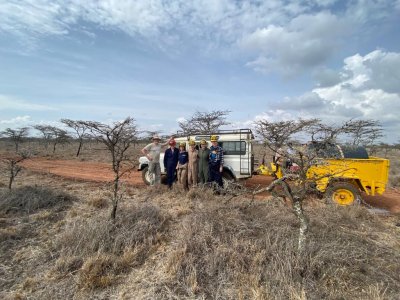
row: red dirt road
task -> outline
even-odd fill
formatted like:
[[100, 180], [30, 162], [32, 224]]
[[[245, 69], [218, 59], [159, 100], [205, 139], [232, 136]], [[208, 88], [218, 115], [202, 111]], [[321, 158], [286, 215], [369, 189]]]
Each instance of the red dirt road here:
[[[112, 170], [109, 163], [103, 163], [68, 160], [52, 160], [44, 158], [35, 158], [23, 161], [22, 166], [32, 171], [44, 173], [48, 173], [67, 178], [98, 182], [110, 182], [114, 179]], [[122, 180], [138, 186], [145, 186], [140, 173], [135, 170], [130, 173], [125, 175]]]
[[[108, 163], [102, 163], [67, 160], [52, 160], [44, 158], [33, 158], [23, 162], [23, 167], [33, 171], [52, 174], [67, 178], [89, 181], [102, 182], [111, 182], [113, 179], [113, 173]], [[393, 213], [400, 213], [400, 191], [392, 189], [386, 191], [384, 195], [370, 196], [362, 196], [365, 202], [375, 207], [385, 209]], [[245, 181], [245, 185], [253, 188], [258, 186], [265, 187], [271, 182], [272, 178], [265, 176], [255, 176]], [[141, 172], [133, 171], [129, 174], [126, 174], [123, 178], [124, 181], [136, 186], [142, 187], [146, 186], [142, 180]]]

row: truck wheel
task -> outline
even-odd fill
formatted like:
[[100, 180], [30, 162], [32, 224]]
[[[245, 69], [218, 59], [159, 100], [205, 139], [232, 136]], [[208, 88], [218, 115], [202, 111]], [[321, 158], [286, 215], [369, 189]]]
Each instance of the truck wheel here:
[[150, 175], [148, 170], [148, 166], [147, 166], [143, 169], [142, 170], [142, 178], [144, 182], [146, 185], [150, 185], [150, 179], [151, 181]]
[[360, 204], [361, 200], [361, 196], [359, 190], [353, 184], [344, 182], [338, 182], [340, 183], [335, 183], [328, 187], [325, 198], [329, 203], [333, 203], [342, 206], [356, 205]]
[[235, 178], [230, 174], [230, 172], [224, 170], [222, 174], [222, 178], [224, 186], [225, 187], [229, 185], [229, 183], [231, 183], [235, 182]]

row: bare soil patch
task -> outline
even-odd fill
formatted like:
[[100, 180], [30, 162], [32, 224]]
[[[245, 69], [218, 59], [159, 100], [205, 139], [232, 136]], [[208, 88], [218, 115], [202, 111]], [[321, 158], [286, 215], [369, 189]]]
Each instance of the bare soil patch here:
[[[62, 177], [87, 181], [102, 182], [111, 182], [114, 178], [114, 174], [112, 171], [109, 163], [90, 162], [71, 160], [55, 160], [44, 158], [35, 158], [24, 161], [22, 165], [26, 168], [37, 172], [54, 174]], [[141, 173], [134, 170], [123, 177], [122, 181], [129, 183], [136, 186], [143, 186], [145, 185], [141, 177]]]

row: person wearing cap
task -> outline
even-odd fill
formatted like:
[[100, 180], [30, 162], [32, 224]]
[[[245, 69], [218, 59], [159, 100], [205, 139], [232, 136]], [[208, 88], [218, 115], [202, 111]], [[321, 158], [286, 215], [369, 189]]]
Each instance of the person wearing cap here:
[[178, 162], [179, 154], [179, 150], [175, 147], [176, 143], [175, 139], [170, 139], [168, 145], [169, 143], [169, 148], [165, 150], [164, 158], [164, 162], [163, 160], [165, 171], [166, 169], [167, 177], [167, 183], [169, 188], [171, 189], [176, 177], [175, 175]]
[[188, 184], [192, 186], [196, 186], [198, 182], [198, 160], [199, 156], [198, 155], [198, 151], [196, 148], [196, 144], [194, 140], [190, 140], [189, 143], [190, 149], [189, 147], [188, 156]]
[[162, 146], [160, 143], [160, 138], [158, 135], [154, 135], [152, 139], [152, 143], [149, 144], [144, 147], [141, 151], [147, 158], [149, 160], [148, 169], [149, 174], [151, 179], [150, 184], [151, 185], [159, 185], [161, 182], [161, 177], [160, 158], [160, 154]]
[[213, 182], [217, 183], [219, 187], [223, 187], [222, 175], [224, 162], [224, 158], [223, 149], [218, 144], [218, 138], [215, 134], [211, 136], [211, 140], [212, 146], [210, 147], [209, 162], [209, 182]]
[[188, 153], [186, 150], [186, 143], [182, 141], [179, 145], [179, 149], [178, 162], [176, 169], [177, 169], [177, 175], [178, 181], [184, 189], [187, 189], [187, 180], [188, 160]]
[[199, 160], [198, 166], [199, 170], [198, 176], [199, 180], [200, 183], [203, 184], [207, 183], [209, 178], [209, 159], [210, 151], [208, 147], [207, 146], [207, 141], [203, 139], [200, 142], [200, 148], [198, 152]]

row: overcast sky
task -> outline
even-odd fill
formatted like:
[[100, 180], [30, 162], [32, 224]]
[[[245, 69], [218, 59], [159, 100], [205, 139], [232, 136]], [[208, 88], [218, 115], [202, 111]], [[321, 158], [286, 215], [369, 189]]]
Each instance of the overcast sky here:
[[357, 1], [311, 0], [297, 1], [171, 0], [0, 0], [0, 129], [40, 123], [53, 123], [65, 118], [110, 122], [133, 116], [142, 130], [161, 130], [167, 134], [177, 130], [177, 120], [189, 117], [194, 111], [231, 110], [229, 119], [235, 126], [248, 127], [255, 119], [284, 120], [301, 117], [318, 117], [331, 124], [352, 118], [361, 119], [378, 119], [384, 125], [387, 142], [397, 142], [400, 138], [400, 0], [361, 0]]

